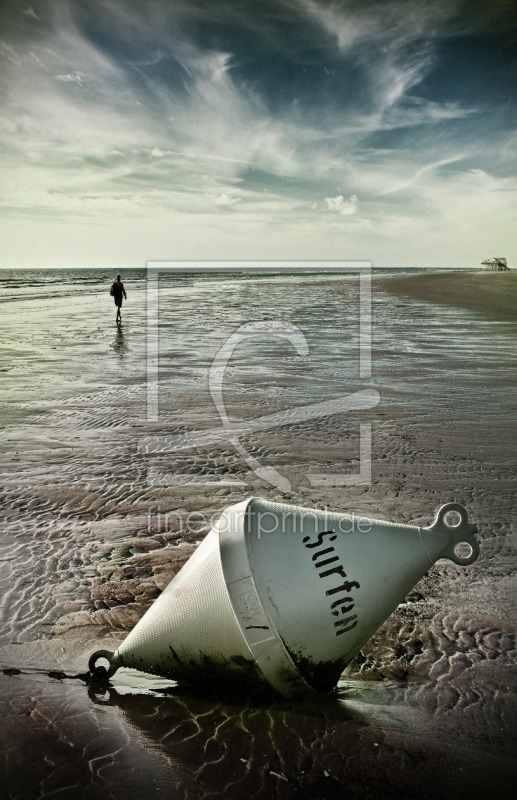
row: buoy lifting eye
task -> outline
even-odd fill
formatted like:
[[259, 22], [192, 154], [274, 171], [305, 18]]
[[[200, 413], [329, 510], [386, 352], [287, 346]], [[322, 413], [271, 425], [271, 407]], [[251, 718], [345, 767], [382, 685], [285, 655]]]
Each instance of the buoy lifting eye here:
[[[90, 675], [90, 680], [97, 681], [101, 681], [106, 680], [114, 674], [117, 669], [117, 665], [111, 663], [114, 654], [112, 651], [104, 650], [98, 650], [90, 656], [88, 664]], [[104, 661], [104, 663], [97, 663], [97, 660]]]

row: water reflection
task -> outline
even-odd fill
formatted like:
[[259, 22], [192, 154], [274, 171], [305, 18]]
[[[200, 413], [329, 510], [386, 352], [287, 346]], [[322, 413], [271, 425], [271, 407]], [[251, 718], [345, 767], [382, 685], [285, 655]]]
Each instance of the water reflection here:
[[[197, 786], [194, 796], [238, 800], [248, 797], [260, 799], [301, 797], [314, 798], [338, 798], [350, 781], [345, 766], [351, 754], [364, 747], [374, 759], [376, 753], [373, 744], [376, 734], [361, 720], [360, 715], [335, 698], [320, 698], [312, 704], [256, 698], [239, 698], [180, 687], [174, 687], [143, 694], [127, 693], [127, 688], [89, 684], [88, 694], [96, 706], [116, 706], [122, 714], [127, 730], [136, 734], [140, 747], [160, 751], [168, 767], [174, 771], [175, 796], [188, 797], [194, 778]], [[357, 759], [356, 768], [361, 771], [361, 759]]]
[[450, 737], [442, 737], [428, 725], [434, 715], [415, 702], [422, 686], [359, 685], [357, 689], [343, 687], [337, 694], [312, 700], [278, 701], [223, 696], [177, 687], [142, 694], [123, 687], [90, 684], [88, 694], [95, 705], [114, 706], [122, 713], [126, 729], [138, 738], [139, 746], [160, 752], [166, 764], [175, 771], [177, 797], [187, 797], [193, 776], [200, 790], [198, 796], [230, 800], [253, 796], [257, 800], [276, 798], [370, 798], [397, 799], [421, 796], [427, 798], [480, 797], [490, 784], [502, 790], [514, 773], [507, 757], [490, 765], [483, 763], [482, 751], [467, 748], [460, 742], [455, 748]]
[[128, 348], [128, 342], [122, 324], [117, 324], [117, 329], [116, 334], [111, 346], [112, 348], [119, 357], [122, 358], [127, 354]]

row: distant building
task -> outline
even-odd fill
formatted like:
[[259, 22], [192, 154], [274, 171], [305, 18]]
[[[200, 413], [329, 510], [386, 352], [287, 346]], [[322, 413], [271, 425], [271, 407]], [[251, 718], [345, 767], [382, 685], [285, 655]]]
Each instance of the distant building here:
[[508, 270], [507, 262], [506, 258], [498, 257], [493, 257], [480, 262], [485, 270], [502, 271]]

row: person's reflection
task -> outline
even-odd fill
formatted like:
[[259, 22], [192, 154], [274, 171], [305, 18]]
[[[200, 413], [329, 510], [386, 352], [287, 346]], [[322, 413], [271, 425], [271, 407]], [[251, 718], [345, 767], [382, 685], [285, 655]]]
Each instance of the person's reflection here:
[[118, 325], [116, 333], [115, 338], [112, 344], [112, 347], [119, 357], [123, 358], [126, 354], [128, 348], [127, 341], [124, 335], [123, 329], [121, 325]]

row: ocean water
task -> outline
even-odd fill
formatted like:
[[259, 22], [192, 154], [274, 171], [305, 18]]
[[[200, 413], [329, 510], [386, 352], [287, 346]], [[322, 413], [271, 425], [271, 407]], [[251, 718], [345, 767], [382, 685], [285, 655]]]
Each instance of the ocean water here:
[[[136, 797], [152, 784], [152, 796], [161, 796], [172, 774], [178, 797], [243, 797], [249, 781], [260, 781], [259, 797], [315, 797], [357, 786], [364, 778], [360, 765], [370, 770], [369, 797], [405, 796], [383, 782], [390, 769], [410, 792], [422, 789], [440, 764], [458, 797], [458, 772], [470, 764], [469, 748], [492, 754], [492, 786], [505, 785], [513, 720], [509, 711], [515, 691], [515, 641], [510, 610], [515, 599], [514, 452], [511, 430], [515, 420], [516, 326], [464, 310], [398, 298], [385, 289], [394, 270], [371, 275], [371, 308], [359, 274], [162, 274], [150, 291], [145, 270], [124, 270], [122, 277], [128, 293], [119, 327], [109, 289], [115, 275], [106, 270], [4, 271], [0, 272], [0, 336], [2, 491], [0, 549], [2, 709], [9, 722], [3, 735], [7, 755], [2, 763], [10, 797], [54, 797], [65, 787], [79, 786], [84, 796]], [[137, 676], [103, 695], [72, 676], [85, 672], [89, 653], [106, 642], [120, 642], [208, 530], [212, 519], [226, 505], [252, 494], [416, 524], [428, 523], [441, 502], [459, 500], [479, 524], [482, 556], [470, 571], [438, 565], [413, 599], [353, 666], [340, 688], [345, 704], [303, 710], [223, 704], [188, 693], [165, 698]], [[339, 402], [365, 390], [378, 393], [377, 404], [339, 412]], [[14, 773], [32, 735], [37, 756], [25, 777]], [[242, 424], [238, 449], [220, 433], [224, 419]], [[361, 474], [361, 442], [370, 444], [370, 473]], [[422, 796], [450, 796], [443, 780]], [[473, 796], [481, 774], [476, 767], [466, 785]], [[456, 755], [449, 761], [439, 741], [454, 743]], [[355, 752], [355, 767], [344, 767], [346, 747]], [[414, 778], [403, 777], [408, 763], [414, 764]], [[376, 761], [380, 736], [386, 747]], [[320, 404], [336, 401], [334, 412]]]

